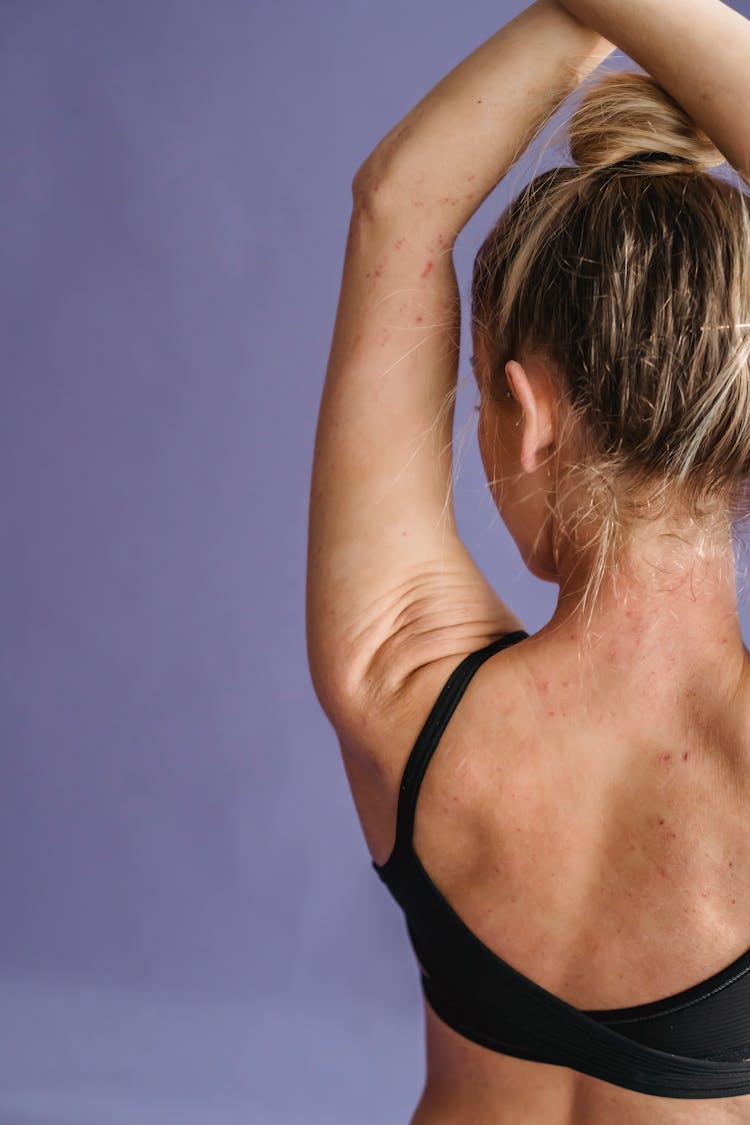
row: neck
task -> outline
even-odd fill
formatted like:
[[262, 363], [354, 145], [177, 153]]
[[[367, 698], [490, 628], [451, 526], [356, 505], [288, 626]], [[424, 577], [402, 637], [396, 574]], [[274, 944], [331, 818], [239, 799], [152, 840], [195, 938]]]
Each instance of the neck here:
[[710, 667], [715, 675], [736, 686], [744, 672], [748, 656], [740, 630], [732, 540], [729, 531], [699, 550], [682, 536], [679, 540], [653, 529], [632, 545], [615, 573], [606, 575], [594, 606], [581, 606], [581, 596], [591, 575], [579, 558], [561, 567], [559, 600], [552, 618], [541, 632], [567, 646], [573, 644], [589, 654], [597, 666], [611, 664], [616, 674], [652, 675], [654, 668], [670, 667], [670, 678]]

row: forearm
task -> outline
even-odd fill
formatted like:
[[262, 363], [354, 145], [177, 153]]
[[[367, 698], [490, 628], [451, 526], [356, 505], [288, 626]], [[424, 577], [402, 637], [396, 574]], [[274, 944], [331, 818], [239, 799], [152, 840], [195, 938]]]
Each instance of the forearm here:
[[455, 237], [561, 102], [614, 49], [613, 44], [583, 24], [555, 0], [537, 0], [456, 66], [382, 139], [355, 177], [355, 192], [407, 212], [417, 222], [428, 216], [431, 226], [438, 225], [446, 240]]
[[688, 113], [726, 158], [747, 180], [750, 176], [750, 20], [718, 0], [560, 0], [568, 11], [621, 49], [654, 78]]

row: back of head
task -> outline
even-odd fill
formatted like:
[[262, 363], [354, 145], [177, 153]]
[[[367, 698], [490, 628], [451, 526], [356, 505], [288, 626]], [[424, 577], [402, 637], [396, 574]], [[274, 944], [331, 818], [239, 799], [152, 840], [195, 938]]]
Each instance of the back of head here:
[[[538, 176], [502, 214], [477, 253], [472, 281], [472, 316], [490, 366], [490, 396], [503, 391], [505, 363], [528, 349], [547, 357], [556, 376], [565, 437], [555, 455], [556, 542], [574, 538], [581, 527], [595, 528], [595, 564], [583, 601], [594, 601], [605, 572], [616, 565], [631, 529], [643, 521], [668, 516], [699, 528], [722, 515], [729, 524], [746, 515], [750, 464], [750, 209], [746, 192], [708, 173], [725, 159], [675, 100], [645, 73], [612, 72], [589, 86], [570, 120], [570, 148], [575, 167], [560, 167]], [[565, 499], [574, 494], [587, 497], [587, 512], [575, 511]]]

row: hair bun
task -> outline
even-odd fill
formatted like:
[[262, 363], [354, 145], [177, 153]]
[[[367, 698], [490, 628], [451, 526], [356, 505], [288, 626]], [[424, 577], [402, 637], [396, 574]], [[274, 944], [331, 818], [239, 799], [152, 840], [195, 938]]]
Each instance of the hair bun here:
[[650, 174], [675, 172], [684, 161], [697, 170], [705, 171], [725, 162], [725, 158], [677, 101], [647, 73], [616, 71], [607, 74], [587, 88], [569, 123], [571, 157], [584, 174], [634, 161], [647, 166]]

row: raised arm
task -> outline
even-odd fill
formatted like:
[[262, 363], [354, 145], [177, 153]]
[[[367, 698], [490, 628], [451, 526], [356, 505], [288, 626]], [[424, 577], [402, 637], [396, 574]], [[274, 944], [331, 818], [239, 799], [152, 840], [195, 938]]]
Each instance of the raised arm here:
[[[314, 687], [343, 744], [370, 747], [375, 726], [398, 711], [389, 705], [425, 666], [472, 651], [522, 624], [483, 576], [459, 537], [452, 505], [452, 429], [460, 334], [460, 297], [451, 251], [455, 237], [550, 114], [614, 48], [552, 0], [538, 0], [453, 69], [379, 144], [356, 176], [338, 308], [317, 428], [310, 497], [306, 607], [308, 654]], [[401, 752], [396, 735], [384, 740]]]
[[610, 40], [649, 73], [689, 114], [746, 182], [750, 182], [750, 19], [717, 0], [561, 0], [566, 10]]
[[367, 197], [370, 209], [391, 212], [393, 206], [410, 213], [414, 221], [435, 224], [449, 244], [507, 172], [552, 113], [614, 49], [613, 44], [580, 21], [555, 0], [536, 0], [457, 65], [383, 138], [363, 164], [354, 180], [355, 198]]

